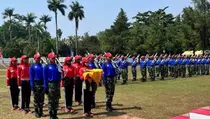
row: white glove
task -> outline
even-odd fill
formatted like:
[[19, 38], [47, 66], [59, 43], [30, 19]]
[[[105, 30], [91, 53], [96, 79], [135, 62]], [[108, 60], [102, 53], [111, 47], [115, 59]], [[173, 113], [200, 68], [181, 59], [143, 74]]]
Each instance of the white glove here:
[[9, 88], [10, 90], [10, 86], [6, 86]]
[[62, 90], [64, 90], [64, 87], [61, 87]]
[[21, 89], [21, 86], [17, 87], [20, 89]]

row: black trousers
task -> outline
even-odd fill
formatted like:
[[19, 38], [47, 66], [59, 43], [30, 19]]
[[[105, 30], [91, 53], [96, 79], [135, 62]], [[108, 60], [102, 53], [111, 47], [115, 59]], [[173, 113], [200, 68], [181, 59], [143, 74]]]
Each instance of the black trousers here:
[[81, 81], [80, 77], [76, 77], [75, 80], [76, 78], [75, 89], [75, 101], [77, 102], [81, 102], [82, 92], [82, 79]]
[[16, 106], [18, 106], [18, 102], [19, 90], [17, 83], [17, 78], [13, 78], [9, 79], [10, 81], [9, 86], [10, 84], [10, 88], [11, 102], [13, 107]]
[[95, 100], [95, 96], [97, 89], [97, 83], [93, 81], [92, 81], [91, 85], [92, 89], [92, 101], [91, 102], [92, 106], [95, 106], [96, 104]]
[[29, 110], [30, 101], [31, 91], [30, 85], [30, 81], [23, 81], [25, 80], [21, 81], [21, 109], [28, 110]]
[[82, 86], [83, 90], [83, 109], [84, 113], [90, 113], [91, 111], [91, 105], [93, 97], [93, 94], [91, 84], [89, 81], [85, 80], [85, 82], [84, 80], [82, 85], [84, 86]]
[[65, 102], [66, 108], [71, 109], [72, 108], [72, 104], [73, 92], [74, 81], [73, 78], [69, 79], [71, 78], [64, 78], [64, 85], [65, 89], [64, 87], [65, 98]]

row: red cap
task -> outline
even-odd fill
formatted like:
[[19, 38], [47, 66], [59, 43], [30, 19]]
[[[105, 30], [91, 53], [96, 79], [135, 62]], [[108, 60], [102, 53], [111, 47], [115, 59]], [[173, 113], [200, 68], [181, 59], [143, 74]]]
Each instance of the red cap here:
[[50, 58], [56, 58], [56, 57], [55, 53], [52, 52], [48, 54], [48, 58], [52, 59]]
[[13, 62], [18, 60], [14, 57], [13, 56], [10, 60], [10, 62]]
[[107, 52], [107, 54], [106, 52], [104, 56], [107, 57], [112, 57], [112, 54], [109, 52]]
[[73, 60], [72, 59], [72, 57], [65, 57], [64, 62], [69, 61]]
[[85, 57], [83, 58], [82, 59], [82, 63], [88, 63], [88, 59]]
[[93, 58], [96, 57], [92, 54], [89, 54], [88, 57], [89, 58]]
[[21, 56], [21, 59], [24, 59], [29, 58], [25, 55]]
[[37, 52], [34, 56], [34, 59], [36, 59], [40, 58], [40, 54], [38, 53]]
[[77, 55], [75, 56], [75, 60], [78, 60], [82, 58], [81, 56]]

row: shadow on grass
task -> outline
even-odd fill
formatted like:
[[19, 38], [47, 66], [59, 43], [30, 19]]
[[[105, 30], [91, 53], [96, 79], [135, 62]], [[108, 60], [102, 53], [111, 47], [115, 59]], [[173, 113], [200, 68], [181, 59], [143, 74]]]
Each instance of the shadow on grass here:
[[[126, 114], [125, 112], [118, 112], [114, 111], [116, 112], [102, 112], [93, 114], [96, 116], [99, 115], [105, 115], [109, 117], [118, 116], [120, 116]], [[63, 119], [89, 119], [89, 118], [82, 116], [78, 117], [70, 118], [60, 118]]]

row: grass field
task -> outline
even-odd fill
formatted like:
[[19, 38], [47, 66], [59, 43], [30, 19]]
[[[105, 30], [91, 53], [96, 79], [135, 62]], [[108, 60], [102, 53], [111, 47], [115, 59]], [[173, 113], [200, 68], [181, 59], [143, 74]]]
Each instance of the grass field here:
[[[97, 92], [96, 96], [97, 104], [97, 108], [92, 110], [95, 114], [94, 118], [106, 119], [107, 118], [112, 118], [116, 116], [127, 115], [141, 117], [147, 119], [169, 119], [175, 116], [186, 113], [193, 109], [196, 109], [203, 106], [208, 106], [210, 103], [210, 76], [198, 76], [196, 77], [188, 78], [172, 80], [173, 79], [168, 79], [164, 81], [160, 81], [141, 83], [139, 80], [135, 82], [129, 81], [127, 85], [116, 85], [116, 90], [113, 103], [114, 107], [119, 109], [111, 113], [107, 113], [105, 110], [105, 98], [104, 87], [100, 87]], [[0, 119], [36, 119], [32, 114], [23, 114], [18, 111], [11, 111], [10, 98], [8, 90], [5, 85], [5, 79], [0, 77]], [[58, 112], [58, 117], [61, 119], [71, 119], [75, 118], [76, 119], [83, 118], [82, 113], [82, 106], [77, 106], [73, 108], [75, 108], [77, 112], [76, 114], [66, 114], [63, 109]], [[63, 94], [60, 105], [64, 106]], [[47, 108], [45, 108], [45, 114], [47, 114]], [[129, 75], [131, 80], [130, 73]]]

